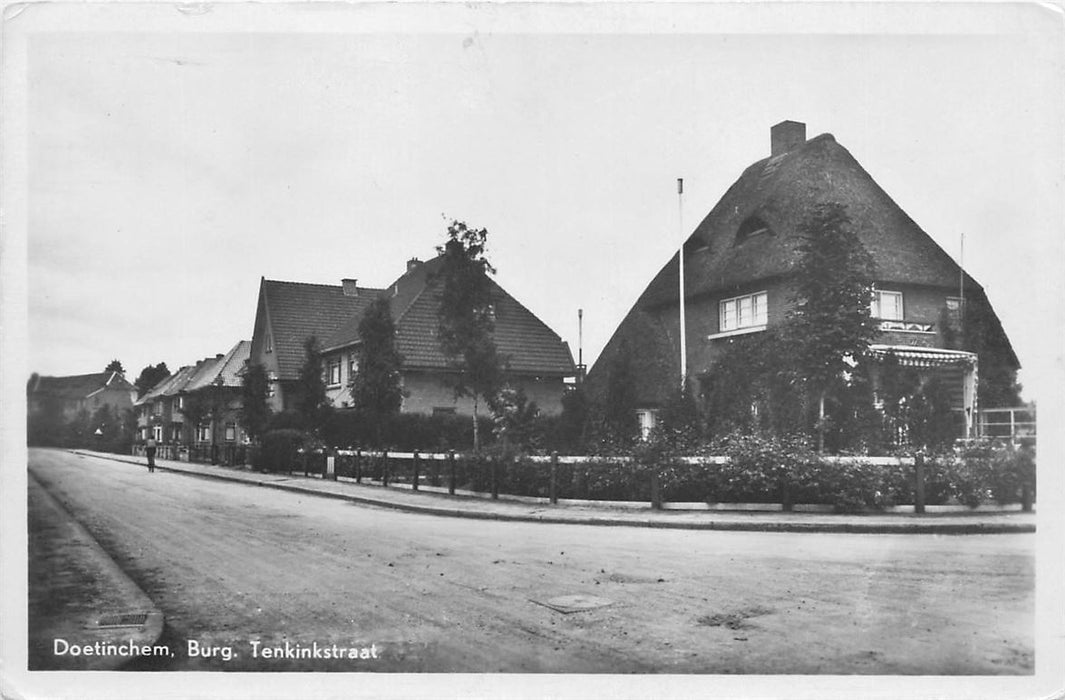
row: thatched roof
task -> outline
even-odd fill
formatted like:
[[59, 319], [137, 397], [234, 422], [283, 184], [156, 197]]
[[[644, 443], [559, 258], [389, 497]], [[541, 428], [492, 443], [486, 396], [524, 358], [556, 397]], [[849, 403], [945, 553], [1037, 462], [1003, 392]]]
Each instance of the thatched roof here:
[[[862, 243], [873, 257], [879, 282], [937, 286], [957, 285], [960, 268], [891, 198], [831, 134], [822, 134], [789, 152], [759, 161], [747, 168], [690, 236], [685, 247], [686, 295], [696, 296], [788, 274], [794, 264], [799, 224], [815, 204], [829, 202], [844, 204]], [[641, 307], [677, 302], [677, 265], [675, 256], [661, 270], [638, 301]], [[770, 232], [737, 240], [742, 225], [755, 218], [764, 222]], [[966, 284], [977, 285], [968, 276]]]
[[[748, 167], [689, 236], [685, 244], [685, 297], [690, 298], [722, 294], [789, 276], [797, 260], [796, 247], [800, 240], [799, 225], [815, 205], [832, 202], [845, 206], [859, 238], [874, 260], [878, 283], [957, 288], [961, 269], [891, 198], [830, 133], [803, 142], [801, 138], [790, 148]], [[669, 338], [657, 315], [678, 304], [678, 266], [676, 253], [649, 284], [611, 338], [589, 375], [589, 389], [593, 394], [603, 387], [612, 357], [622, 343], [640, 343], [642, 350], [634, 354], [640, 378], [637, 393], [644, 404], [662, 403], [679, 371], [677, 340]], [[982, 298], [984, 290], [965, 273], [966, 294]], [[1008, 360], [1017, 361], [1002, 333]], [[1002, 332], [996, 317], [992, 319], [993, 331]], [[656, 332], [659, 337], [653, 341], [645, 337]]]

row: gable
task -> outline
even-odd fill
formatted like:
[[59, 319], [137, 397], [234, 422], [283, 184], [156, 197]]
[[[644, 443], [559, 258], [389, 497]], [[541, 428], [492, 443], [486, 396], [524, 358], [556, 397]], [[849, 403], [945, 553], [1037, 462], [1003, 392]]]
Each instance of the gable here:
[[[381, 290], [360, 288], [357, 296], [346, 296], [341, 286], [321, 285], [304, 283], [262, 280], [262, 292], [277, 365], [278, 378], [282, 380], [295, 380], [305, 359], [304, 342], [312, 334], [323, 344], [346, 322], [361, 315]], [[257, 353], [261, 353], [259, 346], [261, 341], [256, 338]]]

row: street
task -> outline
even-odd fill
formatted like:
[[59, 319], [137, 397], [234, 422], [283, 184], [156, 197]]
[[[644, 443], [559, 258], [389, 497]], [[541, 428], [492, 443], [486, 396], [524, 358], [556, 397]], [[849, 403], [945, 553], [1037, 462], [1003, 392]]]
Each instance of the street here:
[[[146, 658], [130, 667], [145, 670], [286, 670], [424, 672], [916, 674], [1030, 674], [1034, 664], [1034, 535], [965, 536], [818, 534], [695, 531], [465, 520], [401, 512], [275, 490], [202, 479], [57, 451], [30, 449], [30, 472], [93, 536], [166, 615], [164, 642], [178, 651], [174, 658]], [[572, 595], [593, 596], [610, 604], [567, 615], [536, 602]], [[357, 649], [356, 659], [318, 652]]]

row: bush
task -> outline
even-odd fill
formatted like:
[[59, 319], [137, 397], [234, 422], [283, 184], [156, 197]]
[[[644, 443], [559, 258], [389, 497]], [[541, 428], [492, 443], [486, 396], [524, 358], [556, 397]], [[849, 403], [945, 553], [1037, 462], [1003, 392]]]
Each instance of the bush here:
[[259, 449], [253, 454], [252, 463], [256, 469], [274, 472], [289, 471], [295, 468], [299, 459], [299, 450], [308, 444], [307, 434], [302, 431], [289, 428], [283, 428], [264, 432]]
[[1026, 488], [1034, 499], [1036, 478], [1034, 451], [1028, 447], [983, 440], [969, 443], [962, 447], [931, 456], [928, 461], [928, 475], [926, 479], [926, 500], [930, 503], [944, 503], [953, 500], [972, 507], [992, 500], [1000, 504], [1017, 503]]
[[[358, 447], [365, 449], [385, 448], [398, 451], [439, 451], [472, 449], [473, 443], [472, 417], [452, 414], [434, 415], [410, 414], [399, 414], [391, 416], [377, 424], [364, 420], [354, 411], [336, 411], [326, 420], [322, 435], [326, 444], [339, 448]], [[481, 439], [491, 445], [492, 420], [487, 417], [479, 417]]]

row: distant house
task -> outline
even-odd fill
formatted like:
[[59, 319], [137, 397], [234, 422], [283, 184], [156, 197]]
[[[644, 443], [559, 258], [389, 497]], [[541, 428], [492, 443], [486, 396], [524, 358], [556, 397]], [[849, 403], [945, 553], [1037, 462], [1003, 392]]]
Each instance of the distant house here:
[[143, 440], [150, 435], [163, 444], [186, 445], [234, 445], [243, 443], [246, 439], [239, 420], [242, 403], [242, 382], [241, 373], [249, 357], [251, 342], [243, 339], [225, 353], [201, 360], [194, 365], [184, 366], [149, 390], [136, 403], [139, 437]]
[[62, 421], [69, 421], [84, 409], [90, 416], [103, 406], [107, 406], [119, 414], [132, 407], [136, 394], [136, 389], [121, 373], [110, 371], [90, 374], [69, 376], [43, 376], [33, 375], [27, 385], [28, 413], [30, 417], [41, 415], [51, 409]]
[[[251, 362], [262, 364], [271, 382], [270, 403], [274, 411], [294, 407], [298, 375], [305, 358], [304, 340], [313, 334], [320, 343], [322, 369], [330, 400], [336, 408], [350, 407], [350, 383], [357, 372], [358, 324], [374, 299], [388, 298], [396, 329], [396, 346], [404, 358], [401, 375], [404, 397], [401, 411], [408, 413], [449, 413], [472, 414], [472, 400], [455, 398], [453, 388], [455, 371], [440, 350], [436, 334], [442, 285], [439, 274], [443, 258], [437, 257], [428, 261], [408, 260], [406, 272], [385, 289], [358, 287], [354, 279], [346, 279], [338, 286], [262, 280], [251, 350]], [[559, 336], [493, 281], [494, 338], [500, 354], [506, 360], [508, 377], [512, 385], [523, 389], [545, 414], [559, 414], [566, 378], [573, 377], [575, 369], [569, 347]]]
[[[972, 434], [978, 406], [977, 382], [981, 372], [1013, 374], [1020, 365], [980, 285], [960, 268], [879, 186], [846, 149], [829, 133], [807, 140], [805, 124], [787, 120], [771, 128], [771, 155], [748, 167], [684, 243], [686, 346], [689, 378], [698, 385], [715, 371], [715, 359], [735, 337], [762, 332], [783, 320], [791, 307], [794, 288], [790, 275], [797, 258], [798, 224], [816, 203], [837, 202], [845, 206], [859, 238], [872, 257], [877, 271], [872, 315], [879, 320], [880, 336], [870, 348], [874, 356], [894, 355], [902, 365], [940, 374], [949, 384], [960, 431]], [[645, 289], [613, 335], [588, 376], [588, 390], [594, 394], [603, 390], [612, 360], [624, 349], [633, 358], [639, 421], [645, 431], [655, 424], [658, 410], [680, 383], [678, 255], [674, 255]], [[964, 305], [980, 305], [987, 310], [980, 328], [963, 328]], [[959, 349], [963, 343], [979, 353]]]

